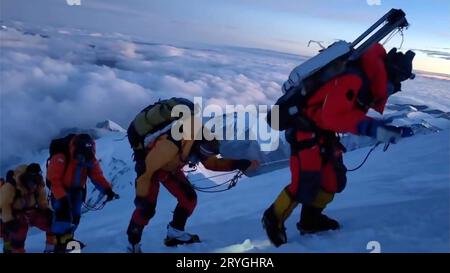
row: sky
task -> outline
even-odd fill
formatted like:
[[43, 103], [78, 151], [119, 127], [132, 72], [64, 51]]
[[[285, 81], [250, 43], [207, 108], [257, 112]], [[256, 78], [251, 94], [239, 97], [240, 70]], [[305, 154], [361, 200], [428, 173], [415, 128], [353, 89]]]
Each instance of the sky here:
[[393, 38], [386, 46], [395, 47], [402, 45], [402, 49], [414, 49], [417, 54], [414, 65], [416, 69], [433, 72], [450, 74], [450, 1], [446, 0], [423, 1], [419, 0], [341, 0], [337, 1], [297, 0], [149, 0], [81, 0], [81, 6], [69, 6], [65, 0], [1, 0], [1, 20], [12, 20], [29, 21], [37, 25], [48, 25], [56, 27], [82, 28], [102, 32], [118, 32], [150, 42], [172, 43], [180, 45], [199, 44], [228, 45], [268, 49], [311, 56], [317, 52], [318, 45], [307, 46], [309, 40], [323, 41], [325, 45], [330, 44], [337, 39], [352, 40], [391, 8], [402, 8], [406, 13], [411, 27], [404, 32], [403, 44], [400, 34]]

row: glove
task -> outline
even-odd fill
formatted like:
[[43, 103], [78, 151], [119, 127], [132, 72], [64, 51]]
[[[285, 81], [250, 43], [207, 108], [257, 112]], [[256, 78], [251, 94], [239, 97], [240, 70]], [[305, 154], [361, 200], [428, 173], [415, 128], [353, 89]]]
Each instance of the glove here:
[[415, 53], [409, 50], [405, 53], [399, 52], [396, 48], [392, 48], [386, 56], [385, 60], [385, 64], [386, 70], [388, 77], [392, 82], [399, 83], [404, 81], [412, 77], [412, 73], [413, 65], [412, 63], [415, 56]]
[[402, 138], [409, 137], [414, 135], [414, 133], [412, 129], [408, 127], [400, 127], [401, 131], [401, 136]]
[[384, 126], [378, 126], [376, 130], [375, 138], [380, 142], [387, 143], [394, 143], [394, 144], [398, 142], [402, 136], [402, 129], [397, 127], [386, 125], [382, 125]]
[[3, 223], [3, 228], [5, 232], [5, 234], [8, 234], [13, 233], [18, 231], [19, 227], [19, 222], [15, 219], [14, 219], [7, 222]]
[[105, 194], [107, 197], [106, 202], [107, 202], [111, 201], [115, 199], [119, 199], [119, 195], [115, 193], [112, 189], [113, 188], [108, 188], [110, 189], [106, 190]]
[[358, 124], [357, 130], [359, 135], [365, 135], [376, 139], [380, 142], [387, 143], [397, 143], [401, 137], [408, 137], [413, 135], [412, 129], [408, 127], [397, 127], [385, 124], [391, 121], [387, 120], [379, 120], [368, 118], [366, 118]]

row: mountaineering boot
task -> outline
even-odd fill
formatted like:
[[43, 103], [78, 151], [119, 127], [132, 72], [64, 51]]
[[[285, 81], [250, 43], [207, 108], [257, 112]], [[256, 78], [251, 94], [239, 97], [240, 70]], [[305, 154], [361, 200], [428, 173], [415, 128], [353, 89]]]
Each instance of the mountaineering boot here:
[[275, 201], [264, 213], [262, 220], [263, 227], [265, 230], [270, 241], [277, 247], [287, 242], [287, 239], [284, 224], [285, 220], [289, 217], [293, 210], [299, 203], [293, 199], [285, 187], [280, 193]]
[[190, 234], [182, 230], [180, 230], [176, 229], [169, 224], [167, 227], [167, 235], [163, 243], [167, 246], [176, 246], [182, 244], [187, 244], [196, 243], [200, 242], [200, 239], [198, 235], [194, 234]]
[[127, 247], [127, 253], [142, 253], [141, 246], [141, 244], [140, 243], [132, 244], [130, 243]]
[[301, 217], [300, 222], [297, 223], [297, 229], [300, 231], [301, 235], [307, 234], [311, 234], [324, 231], [332, 230], [336, 230], [340, 228], [340, 224], [335, 220], [330, 218], [326, 215], [322, 214], [323, 208], [318, 208], [308, 205], [303, 205], [301, 213]]
[[127, 247], [127, 252], [130, 253], [142, 253], [141, 246], [140, 242], [141, 240], [143, 229], [144, 227], [135, 223], [131, 220], [127, 229], [128, 241], [129, 243]]
[[67, 243], [73, 240], [73, 234], [71, 233], [67, 233], [65, 234], [60, 234], [56, 235], [56, 244], [54, 248], [54, 252], [57, 253], [66, 253], [67, 251]]
[[54, 247], [54, 253], [74, 253], [81, 250], [87, 246], [82, 242], [73, 238], [73, 234], [65, 234], [63, 235], [57, 235], [56, 238], [56, 244]]
[[283, 223], [278, 220], [274, 215], [272, 206], [271, 206], [264, 212], [262, 220], [263, 228], [264, 228], [269, 239], [274, 246], [278, 247], [283, 244], [287, 243], [287, 238], [285, 230], [286, 230]]

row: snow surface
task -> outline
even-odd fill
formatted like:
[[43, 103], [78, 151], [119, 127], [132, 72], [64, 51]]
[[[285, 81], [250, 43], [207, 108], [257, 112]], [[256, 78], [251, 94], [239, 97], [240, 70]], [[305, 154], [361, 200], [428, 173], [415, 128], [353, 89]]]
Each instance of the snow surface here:
[[[264, 233], [260, 221], [264, 209], [269, 206], [289, 180], [289, 169], [283, 169], [250, 178], [244, 178], [230, 191], [214, 194], [198, 193], [198, 205], [187, 225], [187, 230], [199, 234], [204, 242], [170, 249], [163, 245], [167, 224], [171, 219], [177, 201], [161, 186], [156, 215], [144, 231], [142, 243], [144, 252], [368, 252], [366, 246], [369, 241], [379, 241], [382, 252], [450, 252], [450, 218], [449, 150], [450, 130], [408, 138], [395, 145], [391, 145], [387, 152], [382, 152], [381, 147], [376, 150], [360, 170], [348, 174], [348, 185], [344, 192], [337, 195], [326, 211], [329, 215], [338, 219], [343, 226], [341, 230], [316, 235], [300, 236], [295, 227], [299, 217], [299, 208], [295, 210], [286, 223], [289, 243], [279, 248], [271, 246]], [[98, 140], [99, 157], [107, 177], [112, 180], [115, 190], [121, 195], [121, 199], [111, 202], [102, 211], [84, 213], [76, 237], [87, 244], [85, 252], [124, 252], [127, 242], [125, 231], [133, 208], [134, 188], [133, 184], [134, 174], [130, 150], [123, 133], [113, 133]], [[39, 252], [43, 250], [44, 234], [32, 229], [25, 246], [29, 252]], [[345, 162], [349, 168], [358, 165], [370, 148], [363, 148], [345, 154]], [[42, 154], [30, 159], [44, 162], [46, 154], [44, 150]], [[201, 172], [190, 178], [193, 183], [198, 185]], [[95, 192], [88, 195], [94, 199]]]
[[110, 120], [107, 120], [99, 123], [97, 123], [96, 128], [103, 129], [108, 131], [117, 132], [126, 132], [126, 130], [121, 127], [121, 126], [114, 122]]

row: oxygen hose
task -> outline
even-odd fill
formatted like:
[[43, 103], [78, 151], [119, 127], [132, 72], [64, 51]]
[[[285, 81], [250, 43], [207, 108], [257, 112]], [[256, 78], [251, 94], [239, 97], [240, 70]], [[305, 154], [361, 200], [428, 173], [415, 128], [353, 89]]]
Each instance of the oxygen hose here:
[[[214, 193], [227, 191], [234, 187], [243, 174], [241, 171], [230, 172], [211, 176], [209, 177], [205, 177], [192, 181], [191, 183], [192, 187], [196, 190], [200, 192], [209, 193]], [[223, 176], [232, 174], [234, 173], [236, 174], [232, 178], [222, 183], [211, 186], [203, 187], [199, 187], [192, 183], [195, 182]], [[363, 160], [357, 167], [353, 168], [347, 170], [347, 172], [352, 172], [357, 170], [361, 168], [366, 162], [370, 155], [382, 142], [377, 142], [368, 152]], [[289, 161], [289, 159], [284, 159], [278, 160], [262, 163], [261, 166], [267, 166], [283, 162]], [[216, 188], [228, 184], [228, 187], [224, 189], [214, 190], [209, 190]], [[386, 144], [383, 150], [384, 151], [388, 150], [389, 144]]]

